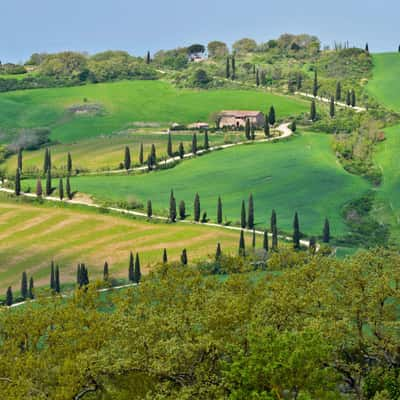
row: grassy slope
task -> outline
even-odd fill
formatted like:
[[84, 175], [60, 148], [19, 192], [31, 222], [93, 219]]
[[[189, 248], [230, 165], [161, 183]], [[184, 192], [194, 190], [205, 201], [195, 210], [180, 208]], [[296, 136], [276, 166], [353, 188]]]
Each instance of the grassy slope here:
[[383, 53], [381, 54], [377, 54], [373, 56], [374, 65], [373, 74], [373, 79], [368, 84], [367, 89], [379, 102], [396, 111], [400, 111], [400, 98], [399, 94], [400, 90], [400, 82], [399, 78], [400, 64], [400, 53]]
[[[224, 90], [197, 91], [176, 89], [167, 82], [157, 81], [123, 81], [119, 82], [66, 88], [41, 89], [4, 93], [0, 95], [0, 130], [8, 131], [14, 128], [48, 126], [52, 128], [52, 139], [64, 142], [69, 142], [121, 130], [134, 122], [187, 123], [209, 119], [211, 113], [226, 109], [252, 109], [266, 111], [271, 105], [275, 106], [278, 118], [308, 110], [308, 103], [260, 91]], [[101, 103], [106, 111], [104, 115], [90, 116], [66, 116], [65, 109], [72, 105], [82, 104], [85, 97], [89, 103]]]
[[[92, 279], [101, 275], [104, 261], [109, 261], [112, 277], [127, 277], [129, 250], [140, 252], [144, 272], [147, 264], [161, 261], [163, 248], [167, 248], [170, 261], [178, 260], [183, 248], [187, 248], [189, 260], [215, 254], [216, 243], [220, 242], [224, 251], [236, 254], [239, 237], [237, 232], [195, 225], [181, 224], [150, 223], [146, 221], [113, 215], [100, 214], [96, 211], [61, 207], [57, 205], [47, 204], [42, 205], [10, 202], [0, 194], [0, 279], [0, 289], [3, 293], [8, 285], [13, 285], [15, 289], [19, 288], [21, 273], [25, 270], [34, 275], [36, 286], [49, 283], [49, 264], [52, 259], [60, 265], [63, 282], [74, 282], [77, 262], [84, 262], [88, 265]], [[250, 236], [246, 241], [250, 244]], [[258, 238], [258, 246], [262, 244]]]
[[94, 195], [97, 199], [110, 200], [124, 200], [135, 197], [143, 201], [151, 199], [156, 210], [166, 212], [170, 190], [174, 189], [177, 200], [186, 200], [188, 212], [192, 212], [193, 199], [196, 191], [200, 194], [202, 208], [215, 221], [217, 196], [222, 195], [224, 207], [224, 214], [227, 220], [238, 221], [240, 214], [240, 206], [242, 199], [247, 200], [249, 194], [253, 193], [255, 200], [256, 222], [264, 227], [273, 207], [277, 210], [280, 228], [291, 231], [293, 215], [296, 209], [299, 213], [303, 231], [310, 234], [320, 234], [324, 217], [330, 217], [333, 233], [337, 235], [344, 233], [345, 229], [340, 213], [342, 205], [367, 190], [368, 185], [362, 178], [348, 174], [340, 166], [330, 148], [330, 139], [328, 135], [308, 133], [284, 143], [248, 145], [217, 152], [185, 162], [171, 170], [134, 176], [94, 177], [75, 178], [72, 182], [73, 189]]

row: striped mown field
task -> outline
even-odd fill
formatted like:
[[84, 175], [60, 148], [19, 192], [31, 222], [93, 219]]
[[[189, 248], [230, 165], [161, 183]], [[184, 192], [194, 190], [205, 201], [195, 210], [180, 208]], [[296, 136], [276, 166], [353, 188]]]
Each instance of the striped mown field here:
[[[88, 266], [91, 278], [101, 277], [104, 261], [107, 260], [110, 266], [110, 274], [114, 277], [127, 278], [129, 251], [140, 252], [143, 273], [162, 259], [162, 248], [167, 248], [170, 261], [179, 260], [183, 248], [187, 248], [189, 261], [207, 256], [214, 257], [217, 242], [221, 243], [223, 251], [236, 254], [238, 246], [239, 236], [238, 232], [198, 225], [157, 223], [110, 214], [103, 214], [98, 211], [50, 204], [33, 204], [22, 202], [16, 203], [9, 200], [2, 194], [0, 200], [0, 291], [3, 292], [11, 284], [15, 290], [19, 290], [21, 274], [24, 270], [34, 277], [35, 286], [47, 285], [49, 281], [49, 266], [52, 259], [60, 266], [62, 283], [75, 282], [77, 262], [83, 262]], [[246, 242], [250, 246], [250, 236]], [[262, 246], [261, 237], [258, 244]]]

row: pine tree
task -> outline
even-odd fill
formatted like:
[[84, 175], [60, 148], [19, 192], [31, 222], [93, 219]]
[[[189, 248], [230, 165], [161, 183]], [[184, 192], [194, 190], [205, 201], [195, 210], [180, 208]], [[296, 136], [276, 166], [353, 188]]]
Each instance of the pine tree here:
[[56, 293], [60, 293], [61, 289], [60, 282], [60, 274], [59, 267], [57, 264], [55, 271], [55, 285], [54, 289]]
[[55, 272], [54, 261], [51, 261], [51, 265], [50, 282], [50, 289], [54, 290], [55, 288]]
[[271, 231], [272, 232], [274, 227], [277, 227], [277, 217], [276, 212], [273, 208], [271, 215], [270, 223]]
[[21, 284], [21, 297], [25, 300], [28, 296], [28, 281], [26, 272], [25, 271], [22, 273]]
[[124, 163], [124, 167], [127, 171], [128, 170], [131, 168], [131, 159], [130, 150], [128, 146], [125, 147]]
[[59, 196], [60, 200], [63, 200], [64, 196], [63, 181], [60, 177], [59, 184]]
[[317, 71], [315, 71], [314, 74], [313, 91], [313, 96], [316, 97], [317, 97], [318, 91], [318, 80]]
[[150, 51], [148, 51], [146, 57], [146, 64], [150, 64], [151, 62], [151, 56]]
[[187, 250], [185, 249], [183, 249], [181, 256], [181, 261], [182, 265], [187, 265], [188, 263]]
[[230, 77], [230, 60], [229, 55], [226, 60], [226, 79], [229, 79]]
[[272, 230], [272, 249], [273, 251], [277, 251], [278, 249], [278, 234], [277, 227], [275, 224]]
[[245, 231], [241, 230], [239, 244], [239, 256], [245, 257], [245, 245], [244, 232]]
[[152, 217], [153, 212], [152, 208], [152, 204], [151, 200], [148, 200], [147, 203], [147, 217], [150, 218]]
[[270, 251], [269, 250], [269, 244], [268, 231], [266, 230], [264, 231], [263, 240], [263, 247], [266, 252]]
[[216, 250], [215, 259], [217, 261], [219, 261], [222, 255], [222, 251], [220, 243], [218, 243], [217, 246]]
[[271, 106], [269, 112], [268, 121], [269, 119], [269, 124], [272, 126], [274, 126], [276, 122], [276, 115], [275, 110], [273, 106]]
[[67, 176], [66, 181], [66, 190], [67, 198], [71, 200], [73, 196], [72, 193], [71, 189], [70, 180], [69, 176]]
[[168, 263], [168, 259], [167, 250], [168, 249], [164, 248], [163, 253], [163, 264], [167, 264]]
[[298, 213], [296, 212], [294, 217], [293, 228], [293, 241], [294, 249], [296, 249], [296, 250], [300, 249], [300, 229], [299, 224]]
[[251, 138], [251, 129], [250, 122], [249, 118], [246, 118], [245, 125], [245, 135], [247, 140], [250, 140]]
[[335, 101], [333, 96], [331, 96], [330, 103], [330, 116], [332, 119], [335, 115]]
[[33, 277], [31, 277], [29, 283], [28, 297], [31, 299], [34, 299], [34, 282]]
[[71, 175], [72, 171], [72, 157], [70, 153], [71, 152], [68, 152], [67, 157], [67, 167], [68, 175]]
[[192, 152], [195, 156], [197, 153], [197, 137], [196, 133], [194, 133], [192, 139]]
[[312, 236], [309, 241], [309, 250], [310, 254], [315, 254], [316, 252], [316, 240], [314, 236]]
[[354, 88], [351, 92], [351, 106], [354, 107], [356, 106], [356, 96]]
[[13, 303], [13, 295], [11, 286], [9, 286], [6, 293], [6, 304], [7, 306], [11, 306]]
[[218, 198], [217, 209], [217, 222], [218, 224], [222, 224], [223, 220], [223, 217], [222, 202], [220, 195]]
[[109, 266], [107, 261], [105, 261], [103, 269], [103, 279], [106, 283], [109, 279]]
[[257, 87], [260, 86], [260, 80], [259, 71], [257, 68], [256, 75], [256, 85]]
[[200, 220], [201, 207], [200, 202], [200, 198], [198, 193], [196, 193], [194, 201], [194, 220], [195, 222], [199, 222]]
[[140, 254], [136, 253], [135, 262], [134, 275], [134, 279], [135, 283], [139, 284], [141, 280], [141, 273], [140, 260], [139, 255]]
[[179, 155], [180, 159], [183, 159], [184, 157], [185, 152], [184, 150], [184, 146], [182, 142], [180, 142], [179, 147]]
[[47, 170], [46, 183], [46, 196], [50, 196], [52, 192], [52, 185], [51, 174], [51, 170], [49, 169]]
[[323, 242], [325, 243], [329, 243], [330, 241], [330, 226], [328, 218], [325, 218], [325, 220], [323, 230]]
[[179, 204], [179, 216], [180, 220], [184, 220], [186, 217], [186, 208], [185, 203], [182, 199]]
[[270, 137], [270, 128], [267, 116], [265, 119], [264, 130], [265, 137]]
[[316, 119], [316, 105], [315, 100], [313, 100], [311, 101], [310, 116], [310, 120], [314, 122]]
[[248, 212], [248, 218], [247, 225], [249, 229], [253, 229], [254, 227], [254, 203], [253, 196], [251, 193], [249, 197]]
[[253, 228], [252, 237], [252, 246], [254, 250], [256, 246], [256, 234], [254, 229]]
[[170, 194], [169, 213], [169, 220], [174, 223], [175, 222], [176, 222], [177, 213], [176, 206], [176, 202], [173, 191], [172, 189]]
[[338, 81], [336, 87], [336, 101], [341, 101], [342, 92], [341, 88], [341, 84], [340, 81]]
[[247, 222], [246, 218], [246, 214], [245, 203], [243, 199], [241, 209], [241, 227], [242, 229], [246, 228]]
[[20, 146], [18, 149], [17, 163], [17, 167], [22, 173], [23, 160], [23, 156], [22, 149]]
[[171, 157], [173, 156], [173, 153], [172, 138], [170, 131], [168, 134], [167, 151], [168, 156]]
[[144, 161], [144, 154], [143, 143], [140, 144], [139, 155], [139, 164], [142, 165], [143, 165]]
[[130, 252], [129, 264], [128, 271], [128, 278], [130, 282], [134, 282], [134, 257], [132, 252]]
[[208, 131], [206, 130], [204, 134], [204, 148], [205, 150], [209, 150], [209, 142]]
[[15, 180], [15, 193], [18, 197], [21, 193], [21, 182], [20, 169], [18, 168], [16, 169]]
[[235, 80], [236, 76], [236, 62], [234, 54], [231, 59], [232, 65], [232, 72], [231, 79], [234, 80]]
[[36, 195], [39, 197], [41, 197], [43, 193], [42, 185], [41, 180], [40, 178], [37, 179], [36, 188]]
[[351, 93], [349, 90], [346, 95], [346, 105], [349, 106], [351, 105]]

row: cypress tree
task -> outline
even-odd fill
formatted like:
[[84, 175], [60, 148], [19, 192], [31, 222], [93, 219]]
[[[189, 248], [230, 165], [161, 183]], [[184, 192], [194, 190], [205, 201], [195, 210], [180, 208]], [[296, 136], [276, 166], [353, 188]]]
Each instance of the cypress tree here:
[[293, 241], [294, 249], [300, 249], [300, 229], [299, 224], [298, 213], [296, 212], [294, 217], [293, 228]]
[[253, 196], [251, 193], [249, 197], [248, 212], [248, 218], [247, 225], [249, 229], [253, 229], [254, 227], [254, 203]]
[[217, 209], [217, 222], [218, 224], [222, 224], [223, 220], [223, 217], [222, 202], [220, 195], [218, 198]]
[[55, 285], [54, 289], [56, 293], [60, 293], [61, 288], [60, 285], [60, 276], [59, 267], [57, 264], [55, 271]]
[[270, 128], [267, 116], [265, 119], [264, 130], [265, 137], [267, 137], [267, 139], [270, 135]]
[[277, 217], [276, 212], [273, 208], [271, 215], [270, 223], [271, 227], [271, 232], [272, 232], [274, 227], [277, 227]]
[[128, 146], [125, 147], [124, 163], [124, 167], [127, 171], [128, 170], [131, 168], [131, 159], [130, 150]]
[[207, 150], [208, 150], [210, 146], [209, 147], [209, 142], [208, 131], [206, 130], [204, 134], [204, 149]]
[[330, 226], [328, 218], [325, 218], [325, 220], [323, 230], [323, 242], [325, 243], [329, 243], [330, 241]]
[[349, 90], [346, 95], [346, 105], [349, 106], [351, 105], [351, 93]]
[[63, 200], [64, 196], [63, 181], [60, 177], [59, 184], [59, 196], [60, 200]]
[[310, 114], [310, 120], [314, 122], [316, 119], [316, 105], [315, 100], [313, 100], [311, 101]]
[[207, 216], [207, 212], [203, 212], [201, 220], [201, 223], [207, 223], [208, 221]]
[[316, 97], [318, 93], [318, 80], [317, 71], [315, 71], [314, 74], [313, 91], [313, 96]]
[[242, 229], [246, 228], [247, 222], [246, 218], [246, 214], [245, 203], [243, 199], [241, 209], [241, 227]]
[[169, 214], [169, 220], [174, 223], [175, 222], [176, 222], [177, 211], [176, 208], [176, 202], [173, 191], [172, 189], [170, 195]]
[[222, 252], [220, 243], [218, 243], [217, 246], [215, 256], [215, 260], [218, 261], [219, 261], [222, 255]]
[[184, 146], [182, 142], [180, 142], [179, 147], [179, 155], [180, 159], [183, 159], [184, 157], [185, 152], [184, 150]]
[[200, 198], [198, 193], [196, 193], [194, 201], [194, 220], [195, 222], [199, 222], [200, 218], [201, 208], [200, 202]]
[[181, 256], [181, 261], [182, 265], [187, 265], [188, 263], [187, 250], [185, 249], [183, 249]]
[[229, 79], [230, 77], [230, 62], [229, 55], [226, 60], [226, 79]]
[[7, 306], [11, 306], [13, 303], [13, 295], [11, 286], [9, 286], [6, 293], [6, 304]]
[[248, 117], [245, 122], [245, 135], [247, 140], [250, 140], [251, 138], [251, 130], [250, 121]]
[[154, 144], [152, 144], [151, 149], [150, 157], [151, 161], [151, 165], [152, 167], [156, 165], [157, 163], [156, 148]]
[[51, 170], [49, 169], [47, 170], [46, 183], [46, 196], [50, 196], [52, 192], [52, 187], [51, 174]]
[[107, 261], [105, 261], [103, 269], [103, 279], [106, 283], [109, 279], [109, 266]]
[[269, 112], [268, 121], [269, 119], [269, 124], [272, 126], [274, 126], [276, 122], [276, 115], [275, 111], [274, 106], [271, 106]]
[[134, 275], [134, 279], [135, 283], [139, 284], [141, 280], [141, 273], [140, 260], [139, 255], [140, 254], [136, 253], [135, 262]]
[[256, 75], [256, 85], [257, 87], [260, 86], [260, 80], [259, 71], [257, 68]]
[[351, 92], [351, 106], [354, 107], [356, 106], [356, 96], [354, 88]]
[[263, 240], [263, 247], [266, 252], [270, 251], [269, 250], [269, 244], [268, 231], [266, 230], [264, 231]]
[[235, 80], [236, 76], [236, 65], [235, 56], [233, 55], [231, 60], [232, 64], [232, 72], [231, 79], [234, 80]]
[[272, 249], [273, 251], [277, 251], [278, 247], [278, 234], [277, 227], [275, 224], [272, 230]]
[[330, 103], [330, 116], [332, 119], [335, 115], [335, 101], [333, 96], [331, 96]]
[[194, 133], [192, 139], [192, 152], [195, 156], [197, 153], [197, 137], [196, 133]]
[[51, 153], [50, 149], [48, 149], [48, 170], [52, 171], [51, 170], [52, 166]]
[[167, 153], [169, 157], [172, 157], [173, 155], [172, 138], [171, 134], [172, 133], [168, 132], [168, 136], [167, 149]]
[[46, 174], [49, 168], [49, 151], [47, 147], [45, 150], [44, 158], [43, 169], [44, 174]]
[[368, 41], [365, 46], [365, 51], [368, 55], [369, 53], [369, 48]]
[[21, 182], [20, 169], [18, 168], [16, 169], [15, 180], [15, 193], [18, 197], [20, 195], [21, 191]]
[[25, 300], [28, 296], [28, 281], [26, 272], [25, 271], [22, 273], [21, 284], [21, 297]]
[[150, 64], [151, 62], [151, 58], [150, 51], [148, 51], [146, 57], [146, 64]]
[[53, 291], [55, 288], [55, 274], [54, 261], [51, 261], [51, 266], [50, 283], [50, 287]]
[[87, 286], [89, 283], [89, 279], [88, 270], [85, 265], [84, 262], [81, 266], [82, 278], [82, 282], [81, 286]]
[[140, 144], [139, 153], [139, 164], [142, 165], [143, 165], [144, 161], [144, 156], [143, 143]]
[[17, 165], [18, 169], [22, 172], [23, 160], [22, 148], [20, 147], [19, 146], [18, 150]]
[[134, 272], [134, 257], [132, 252], [130, 252], [129, 264], [128, 273], [128, 278], [130, 282], [134, 282], [134, 277], [135, 279]]
[[37, 179], [36, 188], [36, 195], [39, 197], [41, 197], [43, 193], [42, 185], [41, 180], [40, 178]]
[[152, 217], [153, 212], [152, 208], [152, 204], [151, 200], [148, 200], [147, 203], [147, 217], [150, 218]]
[[338, 81], [336, 87], [336, 96], [335, 96], [337, 101], [340, 101], [341, 99], [342, 94], [341, 85], [340, 81]]
[[180, 220], [184, 220], [186, 217], [186, 208], [185, 203], [182, 199], [179, 204], [179, 216]]
[[66, 181], [66, 192], [68, 199], [70, 199], [71, 200], [73, 196], [72, 195], [71, 187], [70, 183], [70, 179], [69, 176], [67, 176]]
[[310, 254], [315, 254], [316, 250], [316, 240], [314, 236], [312, 236], [309, 241], [309, 250]]
[[167, 250], [168, 249], [164, 248], [163, 253], [163, 264], [167, 264], [168, 263], [168, 259]]
[[254, 229], [253, 228], [252, 237], [252, 246], [254, 250], [256, 246], [256, 234]]
[[67, 157], [67, 167], [68, 175], [71, 175], [72, 171], [72, 158], [70, 152], [68, 152]]
[[30, 299], [34, 299], [34, 282], [33, 277], [31, 277], [29, 282], [29, 286], [28, 295]]
[[245, 257], [245, 245], [244, 232], [245, 231], [241, 230], [239, 244], [239, 256]]
[[296, 85], [297, 91], [301, 90], [302, 86], [302, 77], [301, 73], [297, 73], [296, 78]]

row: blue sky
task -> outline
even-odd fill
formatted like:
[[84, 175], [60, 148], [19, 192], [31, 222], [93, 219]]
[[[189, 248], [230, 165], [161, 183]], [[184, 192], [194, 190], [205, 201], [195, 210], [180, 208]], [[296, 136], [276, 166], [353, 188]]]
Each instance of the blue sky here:
[[319, 36], [324, 44], [348, 40], [351, 44], [362, 46], [368, 41], [372, 52], [394, 50], [400, 43], [400, 26], [397, 20], [400, 14], [400, 0], [337, 0], [333, 1], [315, 0], [290, 1], [286, 0], [229, 0], [111, 0], [13, 0], [2, 3], [0, 31], [0, 60], [17, 62], [26, 60], [32, 52], [52, 52], [64, 50], [87, 51], [91, 53], [109, 49], [123, 49], [137, 55], [143, 55], [148, 49], [153, 52], [162, 48], [171, 48], [196, 42], [205, 44], [213, 39], [223, 40], [230, 44], [237, 39], [250, 36], [258, 41], [265, 41], [286, 32], [295, 33], [310, 33]]

